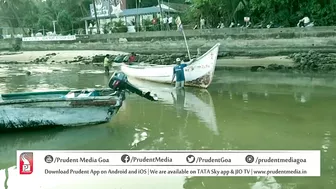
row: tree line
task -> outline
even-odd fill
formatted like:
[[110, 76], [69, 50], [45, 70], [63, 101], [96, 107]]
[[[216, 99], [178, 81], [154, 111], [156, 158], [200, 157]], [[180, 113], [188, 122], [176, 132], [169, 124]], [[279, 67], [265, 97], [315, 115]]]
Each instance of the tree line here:
[[[219, 22], [223, 22], [227, 25], [232, 22], [238, 23], [243, 22], [243, 18], [247, 16], [251, 18], [252, 23], [267, 23], [272, 22], [285, 27], [290, 27], [295, 26], [301, 17], [308, 16], [316, 25], [323, 26], [330, 26], [336, 24], [336, 0], [192, 0], [190, 8], [181, 15], [184, 24], [198, 24], [200, 17], [203, 17], [211, 27], [216, 27]], [[53, 31], [53, 21], [57, 21], [56, 28], [58, 33], [67, 34], [72, 33], [77, 29], [84, 28], [84, 23], [81, 19], [90, 15], [89, 7], [95, 0], [0, 0], [0, 20], [4, 23], [13, 28], [31, 28], [36, 32], [41, 32], [41, 30], [49, 31]], [[157, 6], [158, 2], [162, 2], [162, 0], [127, 0], [127, 8]], [[169, 0], [173, 3], [184, 3], [186, 0]]]
[[[83, 28], [83, 23], [80, 19], [87, 16], [90, 14], [89, 10], [89, 6], [92, 2], [92, 0], [0, 0], [0, 20], [4, 23], [13, 28], [31, 28], [35, 32], [49, 31], [53, 31], [53, 21], [57, 21], [56, 28], [61, 33], [67, 34], [78, 28]], [[27, 31], [24, 31], [24, 34], [27, 34]]]
[[187, 20], [191, 22], [194, 21], [199, 21], [200, 17], [203, 17], [212, 27], [216, 26], [220, 21], [227, 25], [232, 22], [237, 23], [243, 23], [244, 17], [250, 17], [252, 23], [262, 23], [267, 24], [270, 22], [286, 27], [295, 27], [299, 20], [306, 16], [307, 16], [318, 26], [327, 26], [336, 25], [336, 0], [193, 0], [193, 4], [189, 10], [184, 15]]

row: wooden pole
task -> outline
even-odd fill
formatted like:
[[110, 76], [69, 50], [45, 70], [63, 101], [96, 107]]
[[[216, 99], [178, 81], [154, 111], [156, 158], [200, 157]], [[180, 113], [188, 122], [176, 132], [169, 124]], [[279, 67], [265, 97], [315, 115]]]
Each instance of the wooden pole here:
[[100, 34], [99, 20], [98, 22], [96, 7], [95, 0], [92, 0], [93, 5], [94, 9], [95, 18], [96, 22], [97, 33]]
[[160, 21], [159, 19], [160, 23], [160, 30], [162, 30], [163, 29], [161, 19], [163, 15], [161, 4], [160, 0], [156, 0], [158, 1], [158, 3], [160, 10]]
[[139, 30], [139, 24], [138, 24], [140, 20], [140, 17], [138, 22], [138, 18], [139, 16], [138, 9], [138, 0], [134, 0], [136, 1], [136, 8], [137, 12], [135, 20], [136, 28], [134, 29], [138, 32], [139, 32], [138, 28]]
[[55, 23], [58, 22], [54, 20], [53, 22], [52, 20], [53, 26], [54, 34], [56, 34], [56, 28]]
[[187, 41], [183, 27], [182, 22], [179, 16], [178, 16], [175, 21], [177, 25], [177, 29], [180, 29], [182, 32], [184, 38], [185, 46], [186, 44], [188, 55], [190, 61], [191, 59], [191, 57], [188, 44], [187, 45]]
[[168, 0], [168, 17], [170, 17], [170, 1]]
[[111, 0], [109, 0], [108, 3], [108, 8], [110, 20], [110, 22], [109, 27], [111, 23], [112, 26], [112, 21], [111, 8]]
[[187, 45], [187, 41], [184, 30], [182, 29], [184, 28], [181, 28], [184, 38], [185, 44], [187, 49], [189, 60], [191, 60], [191, 57], [188, 44]]
[[[142, 16], [138, 15], [139, 17], [139, 23], [138, 27], [139, 25], [138, 29], [139, 27], [139, 33], [141, 31], [143, 24], [143, 16], [141, 15]], [[143, 1], [139, 0], [139, 7], [137, 8], [141, 8], [141, 4], [142, 2]]]

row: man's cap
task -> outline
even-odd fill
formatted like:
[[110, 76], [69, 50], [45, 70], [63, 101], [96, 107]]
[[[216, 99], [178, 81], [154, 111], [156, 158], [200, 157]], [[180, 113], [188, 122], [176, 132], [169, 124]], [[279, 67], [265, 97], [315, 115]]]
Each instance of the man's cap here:
[[182, 60], [180, 58], [176, 58], [176, 62], [178, 62]]

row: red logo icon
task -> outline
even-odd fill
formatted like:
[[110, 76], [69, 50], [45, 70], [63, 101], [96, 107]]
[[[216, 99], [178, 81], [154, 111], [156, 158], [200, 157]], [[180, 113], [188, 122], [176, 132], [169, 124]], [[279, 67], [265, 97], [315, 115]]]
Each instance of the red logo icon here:
[[33, 153], [31, 152], [25, 152], [20, 155], [20, 174], [32, 174], [33, 170]]

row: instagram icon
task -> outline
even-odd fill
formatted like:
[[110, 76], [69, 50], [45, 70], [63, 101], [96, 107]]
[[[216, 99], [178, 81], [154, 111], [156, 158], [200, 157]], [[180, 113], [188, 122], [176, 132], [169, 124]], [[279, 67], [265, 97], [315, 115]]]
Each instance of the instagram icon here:
[[19, 171], [20, 169], [20, 174], [32, 174], [33, 170], [33, 153], [31, 152], [25, 152], [20, 155], [20, 165], [19, 163], [20, 168]]

